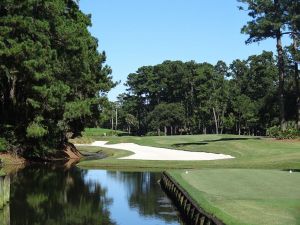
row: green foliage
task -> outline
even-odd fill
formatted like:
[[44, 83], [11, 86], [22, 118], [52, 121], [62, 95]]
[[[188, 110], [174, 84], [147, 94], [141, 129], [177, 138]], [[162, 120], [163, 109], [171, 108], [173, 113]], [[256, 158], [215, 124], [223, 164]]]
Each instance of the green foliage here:
[[165, 128], [166, 127], [174, 127], [174, 134], [177, 133], [177, 128], [181, 128], [183, 126], [184, 120], [184, 110], [181, 104], [175, 103], [168, 103], [170, 104], [163, 103], [158, 104], [150, 114], [149, 112], [148, 118], [149, 126], [153, 129], [158, 131]]
[[[126, 115], [130, 114], [137, 118], [138, 126], [138, 133], [143, 134], [160, 131], [167, 127], [167, 133], [171, 134], [171, 127], [176, 128], [173, 133], [187, 133], [218, 133], [253, 134], [261, 135], [266, 133], [266, 128], [277, 123], [279, 118], [277, 97], [278, 79], [278, 71], [273, 53], [264, 51], [262, 54], [250, 56], [245, 60], [234, 60], [228, 67], [224, 62], [220, 61], [215, 65], [204, 63], [173, 61], [167, 61], [154, 66], [145, 66], [138, 69], [136, 73], [129, 74], [127, 82], [128, 92], [119, 96], [118, 107], [120, 114], [120, 127], [127, 130]], [[287, 86], [287, 92], [292, 92]], [[289, 111], [295, 110], [288, 107]], [[290, 117], [294, 117], [293, 113]]]
[[8, 146], [8, 142], [3, 138], [0, 138], [0, 153], [2, 151], [6, 151]]
[[[39, 149], [46, 153], [52, 149], [62, 149], [69, 136], [76, 137], [84, 128], [85, 124], [94, 125], [99, 117], [101, 104], [105, 101], [107, 92], [114, 86], [110, 76], [111, 69], [104, 65], [106, 58], [105, 53], [97, 52], [98, 42], [87, 29], [91, 24], [91, 17], [81, 12], [77, 2], [72, 0], [54, 0], [44, 1], [34, 0], [30, 1], [4, 0], [0, 2], [0, 97], [0, 135], [5, 138], [14, 149], [21, 148], [25, 155], [31, 155], [40, 154]], [[44, 118], [42, 121], [36, 118]], [[6, 127], [10, 127], [9, 131]]]
[[300, 138], [300, 130], [295, 128], [295, 126], [288, 126], [283, 132], [280, 128], [280, 126], [274, 126], [267, 129], [267, 135], [274, 138], [281, 139], [295, 139]]
[[[237, 0], [240, 2], [246, 4], [246, 9], [251, 19], [242, 29], [242, 33], [250, 35], [246, 43], [258, 42], [270, 38], [276, 39], [276, 43], [278, 66], [278, 98], [280, 115], [279, 116], [281, 130], [284, 131], [286, 127], [286, 112], [289, 111], [285, 109], [286, 106], [284, 84], [287, 74], [285, 55], [282, 42], [282, 37], [287, 34], [291, 36], [294, 43], [293, 52], [292, 54], [294, 59], [296, 59], [297, 51], [298, 47], [297, 42], [299, 35], [299, 13], [300, 5], [299, 1], [289, 0]], [[300, 97], [299, 86], [299, 80], [298, 75], [295, 75], [295, 83], [297, 83], [296, 94], [298, 99], [295, 105], [298, 105]], [[298, 69], [295, 67], [295, 73], [298, 74]], [[300, 106], [298, 106], [298, 112], [300, 112]], [[298, 114], [296, 121], [300, 118]], [[239, 8], [244, 9], [244, 6]]]
[[32, 123], [27, 127], [26, 132], [26, 136], [30, 138], [39, 138], [43, 137], [48, 134], [47, 128], [46, 130], [42, 125], [35, 122]]
[[149, 132], [148, 133], [147, 131], [146, 136], [157, 136], [159, 134], [157, 132], [151, 131]]

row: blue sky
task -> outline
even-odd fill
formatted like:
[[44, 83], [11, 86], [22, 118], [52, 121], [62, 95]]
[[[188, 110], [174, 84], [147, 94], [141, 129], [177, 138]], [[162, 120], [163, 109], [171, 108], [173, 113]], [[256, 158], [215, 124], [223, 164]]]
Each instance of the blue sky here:
[[[270, 40], [264, 41], [259, 44], [244, 45], [247, 36], [240, 33], [241, 28], [249, 19], [246, 12], [239, 11], [237, 7], [240, 3], [235, 0], [116, 0], [80, 0], [80, 8], [84, 13], [92, 15], [92, 21], [93, 25], [89, 30], [99, 41], [99, 51], [105, 50], [107, 55], [107, 64], [112, 67], [114, 81], [126, 82], [127, 74], [134, 72], [140, 67], [146, 65], [154, 65], [162, 62], [165, 60], [178, 60], [187, 61], [194, 60], [198, 62], [208, 62], [214, 64], [220, 59], [230, 64], [236, 58], [245, 59], [251, 55], [260, 53], [264, 50], [275, 50], [275, 40]], [[121, 84], [109, 93], [109, 99], [115, 101], [117, 95], [125, 91], [125, 87]]]

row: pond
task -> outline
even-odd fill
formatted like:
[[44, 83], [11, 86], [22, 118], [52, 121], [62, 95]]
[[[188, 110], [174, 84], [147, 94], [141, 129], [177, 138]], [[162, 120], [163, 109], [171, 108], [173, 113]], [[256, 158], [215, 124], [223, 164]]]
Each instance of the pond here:
[[31, 166], [20, 171], [11, 177], [11, 199], [9, 207], [10, 221], [8, 220], [11, 225], [104, 225], [174, 225], [185, 224], [180, 217], [178, 212], [169, 199], [161, 189], [158, 181], [160, 178], [160, 173], [146, 172], [128, 172], [101, 170], [84, 170], [74, 167], [70, 169], [54, 166]]

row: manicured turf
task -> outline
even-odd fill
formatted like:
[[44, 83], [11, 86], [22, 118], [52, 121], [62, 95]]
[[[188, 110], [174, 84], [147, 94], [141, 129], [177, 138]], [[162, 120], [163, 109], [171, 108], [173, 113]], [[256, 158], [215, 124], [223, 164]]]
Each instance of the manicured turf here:
[[117, 131], [109, 129], [101, 128], [86, 128], [83, 133], [83, 136], [94, 137], [109, 136], [125, 134], [127, 133], [122, 131], [117, 130]]
[[127, 134], [127, 133], [122, 131], [116, 130], [107, 129], [103, 128], [85, 128], [85, 129], [82, 133], [82, 137], [71, 140], [71, 142], [76, 143], [89, 143], [103, 138], [108, 136], [123, 136]]
[[198, 168], [202, 166], [202, 164], [199, 164], [199, 161], [165, 161], [145, 160], [141, 160], [117, 159], [119, 158], [131, 155], [132, 153], [128, 151], [109, 149], [102, 148], [96, 147], [78, 147], [79, 150], [84, 153], [91, 153], [95, 152], [95, 153], [99, 152], [103, 153], [107, 155], [107, 157], [103, 159], [91, 160], [84, 160], [80, 162], [77, 166], [88, 169], [93, 168], [103, 168], [123, 170], [128, 170], [141, 171], [145, 170], [162, 171], [169, 169], [179, 169], [194, 168]]
[[[185, 169], [183, 170], [169, 170], [170, 175], [186, 190], [197, 203], [207, 211], [213, 213], [227, 224], [240, 225], [293, 225], [300, 224], [300, 173], [292, 173], [280, 171], [284, 169], [300, 169], [300, 141], [279, 141], [271, 139], [229, 135], [195, 135], [190, 136], [146, 137], [107, 137], [97, 138], [97, 140], [104, 140], [114, 143], [134, 142], [141, 145], [170, 148], [192, 151], [199, 151], [228, 154], [236, 157], [235, 159], [207, 161], [154, 161], [132, 160], [123, 160], [117, 159], [132, 154], [126, 151], [107, 149], [95, 147], [81, 147], [80, 150], [91, 152], [102, 151], [108, 155], [107, 159], [84, 161], [79, 163], [79, 167], [92, 168], [127, 169], [142, 170], [146, 168], [152, 170]], [[188, 170], [190, 169], [202, 169], [200, 170]]]
[[283, 171], [271, 170], [224, 169], [226, 170], [214, 169], [203, 169], [205, 170], [184, 171], [173, 171], [168, 173], [177, 180], [180, 184], [202, 208], [216, 215], [219, 219], [223, 220], [226, 224], [239, 225], [245, 224], [258, 225], [292, 225], [300, 224], [300, 173], [295, 172], [291, 173]]
[[[218, 153], [228, 154], [236, 157], [235, 159], [225, 160], [180, 162], [176, 161], [153, 161], [131, 160], [118, 160], [115, 158], [104, 160], [93, 160], [79, 164], [80, 166], [91, 167], [124, 167], [152, 167], [164, 169], [173, 168], [251, 168], [286, 169], [300, 169], [300, 141], [279, 141], [272, 139], [248, 137], [249, 136], [221, 135], [189, 135], [190, 136], [144, 137], [130, 137], [126, 136], [122, 137], [99, 137], [95, 140], [106, 140], [112, 143], [119, 143], [132, 142], [142, 145], [160, 147], [179, 149], [191, 151], [198, 151]], [[115, 150], [118, 152], [121, 150]]]

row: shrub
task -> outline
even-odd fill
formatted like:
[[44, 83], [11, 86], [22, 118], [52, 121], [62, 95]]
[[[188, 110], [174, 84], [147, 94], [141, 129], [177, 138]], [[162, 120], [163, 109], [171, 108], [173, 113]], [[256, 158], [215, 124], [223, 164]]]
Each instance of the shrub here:
[[267, 129], [267, 136], [274, 138], [277, 138], [279, 135], [281, 131], [279, 126], [274, 126]]
[[289, 126], [285, 129], [287, 130], [281, 131], [281, 130], [279, 126], [274, 126], [267, 129], [267, 135], [274, 138], [281, 139], [293, 139], [300, 138], [300, 130], [297, 129], [293, 126]]
[[2, 151], [6, 151], [8, 146], [8, 145], [7, 141], [3, 138], [0, 138], [0, 153]]
[[[147, 131], [146, 136], [158, 136], [157, 132], [151, 131], [149, 132], [148, 133]], [[162, 134], [163, 136], [163, 131]]]

